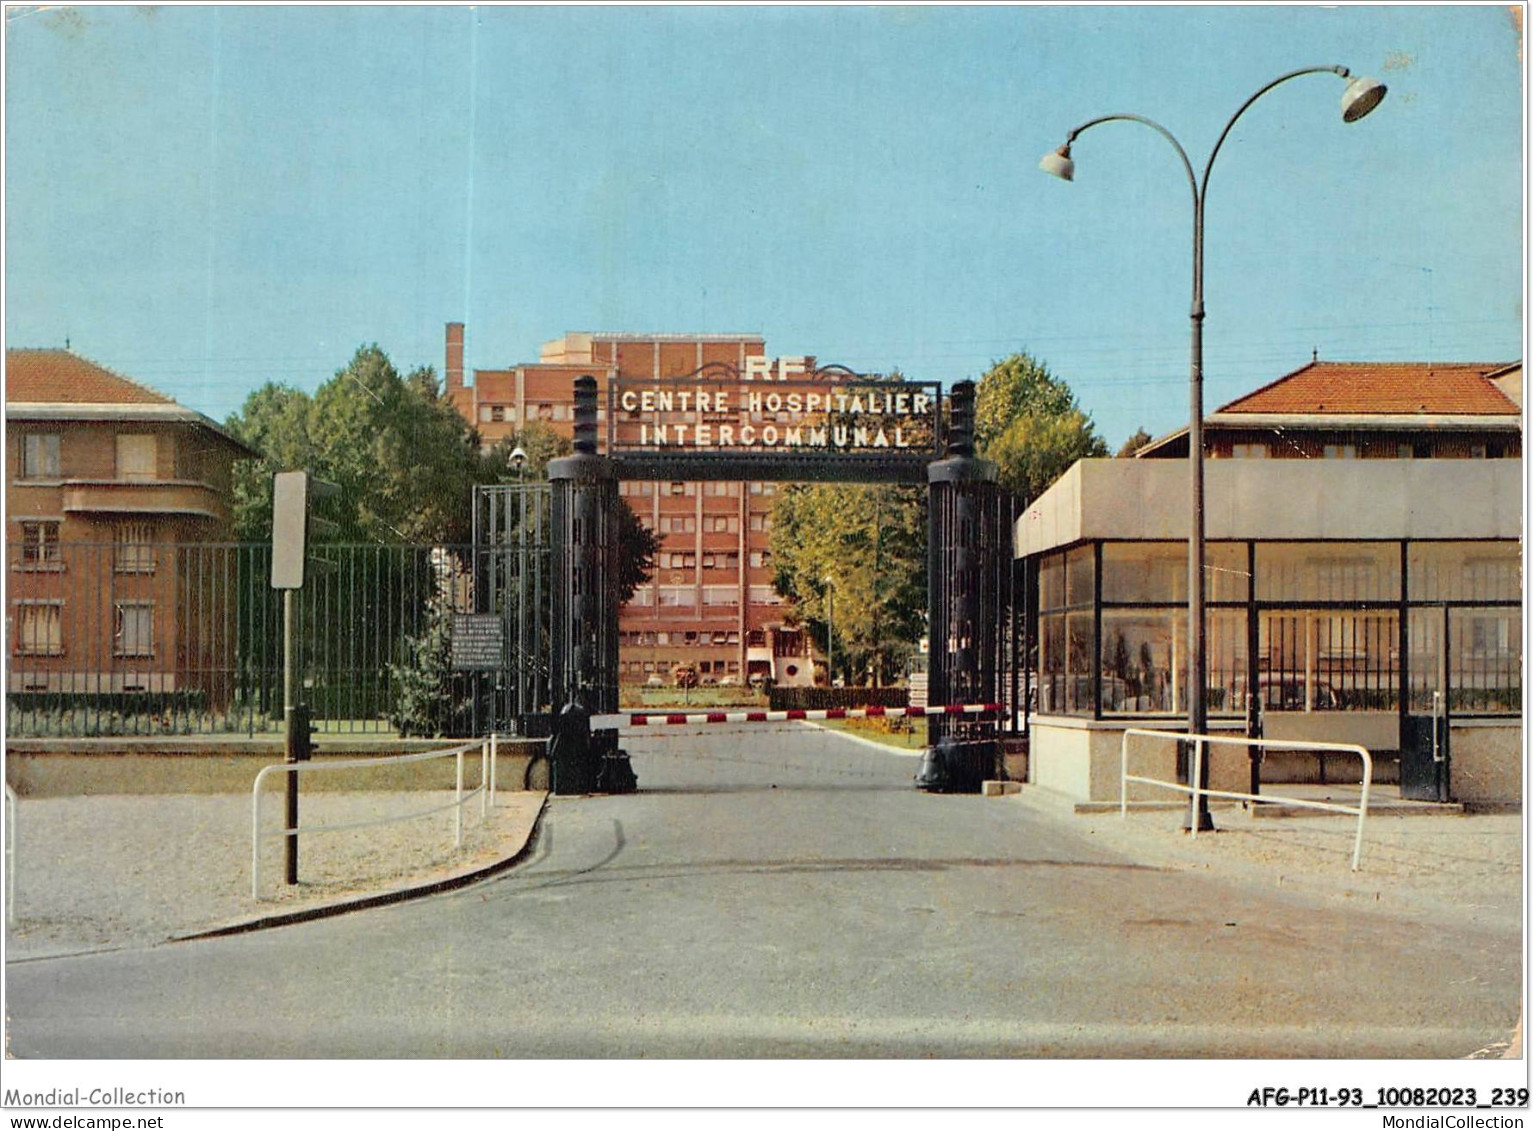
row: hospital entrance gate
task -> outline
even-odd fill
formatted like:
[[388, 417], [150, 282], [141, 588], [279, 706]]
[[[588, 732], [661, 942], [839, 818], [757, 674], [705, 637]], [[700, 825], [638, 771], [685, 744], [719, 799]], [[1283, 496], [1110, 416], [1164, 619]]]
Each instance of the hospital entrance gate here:
[[1017, 627], [1012, 604], [1011, 497], [997, 484], [995, 466], [973, 454], [974, 384], [959, 382], [945, 399], [938, 383], [878, 381], [832, 365], [786, 381], [751, 380], [733, 367], [716, 362], [681, 377], [610, 381], [607, 399], [608, 454], [598, 454], [598, 388], [594, 376], [575, 378], [575, 454], [551, 462], [549, 695], [553, 713], [552, 786], [561, 795], [631, 789], [632, 777], [617, 743], [619, 668], [618, 514], [620, 481], [744, 481], [926, 484], [928, 489], [928, 560], [929, 702], [938, 706], [993, 705], [988, 713], [928, 713], [928, 751], [922, 777], [933, 787], [976, 792], [982, 779], [998, 776], [998, 721]]

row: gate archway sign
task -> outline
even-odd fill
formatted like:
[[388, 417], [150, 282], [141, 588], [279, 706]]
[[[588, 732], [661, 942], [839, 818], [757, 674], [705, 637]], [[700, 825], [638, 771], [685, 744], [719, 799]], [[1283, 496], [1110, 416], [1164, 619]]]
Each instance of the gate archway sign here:
[[[931, 643], [930, 699], [936, 704], [1000, 702], [1003, 634], [1010, 619], [1010, 505], [991, 464], [973, 455], [974, 384], [961, 381], [946, 398], [939, 383], [881, 380], [834, 364], [802, 373], [776, 373], [715, 363], [678, 377], [647, 380], [613, 379], [606, 394], [606, 455], [598, 454], [598, 384], [594, 375], [575, 378], [575, 453], [548, 464], [552, 490], [551, 569], [551, 696], [556, 717], [572, 704], [591, 716], [612, 715], [618, 707], [617, 483], [622, 480], [895, 483], [928, 485], [928, 619]], [[928, 718], [929, 763], [936, 752], [947, 788], [978, 791], [980, 781], [996, 774], [995, 721], [937, 712]], [[586, 755], [553, 767], [555, 793], [590, 792], [593, 782], [623, 779], [611, 764], [618, 756], [616, 731], [596, 731]]]

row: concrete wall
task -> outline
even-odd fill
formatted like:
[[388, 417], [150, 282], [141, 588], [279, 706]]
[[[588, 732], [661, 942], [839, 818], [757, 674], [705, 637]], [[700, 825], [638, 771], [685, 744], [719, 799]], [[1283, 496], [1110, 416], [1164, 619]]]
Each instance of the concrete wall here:
[[[1055, 791], [1078, 801], [1117, 802], [1120, 797], [1124, 724], [1053, 716], [1032, 719], [1028, 783]], [[1129, 742], [1128, 774], [1168, 781], [1176, 781], [1176, 743], [1169, 737], [1162, 739], [1134, 735]], [[1214, 789], [1245, 790], [1249, 784], [1249, 767], [1244, 748], [1218, 747], [1211, 758], [1210, 784]], [[1186, 793], [1130, 782], [1128, 794], [1131, 801], [1175, 802], [1186, 798]]]
[[[1079, 801], [1116, 802], [1119, 797], [1123, 724], [1062, 717], [1035, 717], [1031, 725], [1028, 782]], [[1523, 779], [1521, 724], [1474, 720], [1454, 725], [1451, 736], [1453, 800], [1473, 804], [1520, 805]], [[1130, 739], [1129, 774], [1175, 781], [1175, 743], [1136, 736]], [[1318, 754], [1276, 751], [1265, 754], [1260, 778], [1266, 783], [1322, 781]], [[1211, 775], [1212, 788], [1243, 792], [1249, 789], [1249, 763], [1245, 746], [1219, 745], [1213, 748]], [[1325, 755], [1324, 780], [1333, 783], [1360, 781], [1360, 759], [1343, 754]], [[1389, 748], [1362, 741], [1374, 756], [1374, 783], [1393, 786], [1398, 783], [1398, 759]], [[1131, 782], [1128, 795], [1132, 801], [1174, 801], [1183, 794]], [[1360, 741], [1377, 720], [1360, 714], [1353, 738], [1317, 733], [1316, 741]], [[1391, 735], [1390, 746], [1396, 745], [1397, 730]], [[1301, 738], [1298, 733], [1286, 733], [1280, 737]], [[1345, 717], [1330, 712], [1327, 719]]]
[[[5, 762], [6, 781], [23, 797], [131, 794], [201, 794], [249, 792], [261, 768], [282, 761], [281, 748], [250, 743], [237, 747], [212, 745], [176, 750], [99, 745], [36, 742], [10, 745]], [[455, 773], [454, 759], [446, 758], [421, 762], [302, 774], [303, 791], [381, 791], [453, 788]], [[500, 742], [496, 783], [502, 791], [547, 788], [546, 759], [528, 772], [534, 757], [545, 747], [541, 741], [507, 741]], [[379, 751], [375, 745], [371, 751], [321, 753], [315, 763], [333, 762], [409, 751]], [[465, 759], [465, 788], [472, 788], [480, 781], [480, 756], [473, 750]], [[444, 749], [452, 744], [444, 740], [415, 749]], [[271, 788], [281, 790], [280, 774]]]
[[[1521, 537], [1522, 460], [1489, 460], [1214, 460], [1205, 466], [1206, 537], [1211, 540], [1516, 539]], [[1084, 539], [1135, 540], [1185, 540], [1188, 535], [1187, 469], [1183, 460], [1080, 460], [1022, 514], [1014, 531], [1017, 556], [1031, 555]]]
[[1491, 803], [1502, 804], [1521, 803], [1523, 776], [1522, 729], [1520, 723], [1511, 725], [1474, 721], [1451, 726], [1449, 745], [1451, 756], [1451, 792], [1454, 799], [1467, 803]]
[[[1270, 711], [1263, 716], [1264, 736], [1272, 739], [1359, 744], [1369, 751], [1374, 763], [1373, 781], [1380, 784], [1398, 783], [1399, 714], [1391, 711], [1376, 712], [1348, 711], [1282, 712]], [[1262, 782], [1312, 782], [1343, 783], [1361, 781], [1361, 760], [1352, 754], [1287, 751], [1267, 751], [1264, 756], [1261, 777]]]

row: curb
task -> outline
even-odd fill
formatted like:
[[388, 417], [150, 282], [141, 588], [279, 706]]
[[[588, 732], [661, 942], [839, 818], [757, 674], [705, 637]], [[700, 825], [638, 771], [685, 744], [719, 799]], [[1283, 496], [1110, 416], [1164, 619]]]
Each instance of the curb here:
[[402, 902], [467, 886], [510, 868], [527, 856], [539, 832], [551, 793], [547, 793], [529, 827], [528, 833], [521, 846], [511, 855], [469, 871], [424, 883], [289, 911], [275, 913], [216, 927], [170, 936], [164, 942], [175, 943], [226, 937], [311, 921]]

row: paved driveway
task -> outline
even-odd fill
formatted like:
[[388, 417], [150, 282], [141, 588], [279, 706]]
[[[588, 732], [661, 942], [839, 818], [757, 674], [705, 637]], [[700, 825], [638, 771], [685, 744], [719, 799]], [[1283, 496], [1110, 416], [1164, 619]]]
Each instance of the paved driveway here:
[[1219, 878], [1200, 868], [1142, 863], [1070, 818], [990, 798], [922, 795], [910, 786], [915, 763], [816, 729], [716, 728], [637, 735], [631, 742], [642, 791], [626, 797], [553, 799], [530, 861], [499, 878], [453, 894], [257, 935], [10, 966], [11, 1052], [51, 1057], [883, 1057], [892, 1056], [1462, 1057], [1508, 1035], [1517, 1018], [1521, 946], [1516, 931], [1471, 922], [1452, 932], [1402, 915]]

